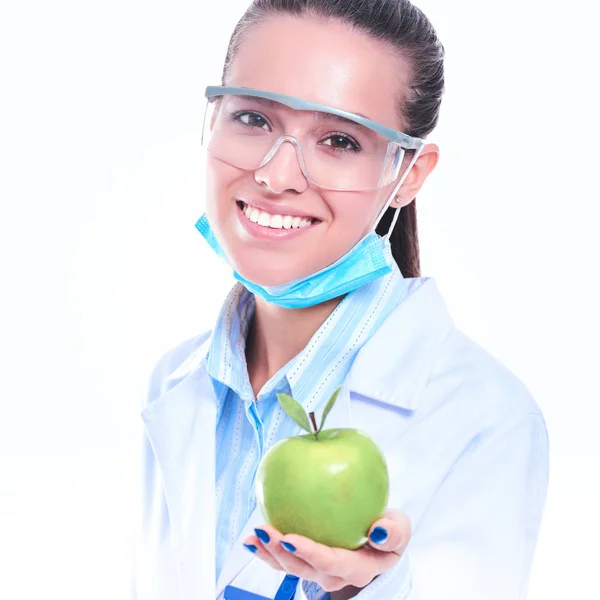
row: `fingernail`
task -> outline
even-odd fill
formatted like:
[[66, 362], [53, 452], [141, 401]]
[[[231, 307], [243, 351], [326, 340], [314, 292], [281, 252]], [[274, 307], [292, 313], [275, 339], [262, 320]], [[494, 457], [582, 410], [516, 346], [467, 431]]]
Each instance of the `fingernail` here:
[[281, 544], [283, 548], [289, 552], [293, 553], [296, 552], [296, 548], [290, 543], [283, 541], [282, 540]]
[[255, 528], [255, 532], [257, 536], [262, 543], [267, 544], [270, 542], [270, 538], [266, 531], [257, 528], [256, 530]]
[[251, 544], [244, 544], [244, 547], [250, 551], [251, 553], [255, 553], [257, 552], [257, 548], [255, 545]]
[[382, 527], [377, 526], [372, 532], [370, 536], [370, 540], [375, 543], [379, 544], [383, 544], [388, 538], [388, 534], [387, 530]]

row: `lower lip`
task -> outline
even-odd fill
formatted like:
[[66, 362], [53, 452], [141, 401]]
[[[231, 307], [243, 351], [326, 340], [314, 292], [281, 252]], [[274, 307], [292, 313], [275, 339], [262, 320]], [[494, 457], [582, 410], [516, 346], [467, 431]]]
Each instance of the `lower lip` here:
[[238, 204], [236, 203], [239, 219], [242, 225], [249, 234], [253, 237], [265, 240], [273, 240], [278, 241], [291, 239], [299, 236], [315, 227], [319, 222], [319, 220], [309, 226], [301, 228], [292, 228], [288, 229], [282, 228], [272, 228], [259, 225], [248, 218]]

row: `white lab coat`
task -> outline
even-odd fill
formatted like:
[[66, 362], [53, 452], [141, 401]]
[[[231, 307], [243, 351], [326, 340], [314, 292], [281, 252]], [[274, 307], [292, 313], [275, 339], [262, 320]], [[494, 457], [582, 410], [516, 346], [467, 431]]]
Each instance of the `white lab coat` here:
[[[387, 458], [390, 475], [390, 506], [402, 509], [412, 521], [414, 534], [405, 556], [398, 567], [361, 592], [360, 599], [473, 600], [524, 598], [547, 486], [547, 435], [541, 412], [521, 381], [455, 327], [433, 279], [423, 278], [417, 287], [393, 312], [358, 353], [328, 422], [328, 427], [359, 427], [377, 441]], [[164, 356], [154, 370], [142, 414], [144, 425], [141, 516], [134, 561], [133, 597], [138, 600], [195, 600], [220, 598], [226, 585], [233, 585], [272, 598], [283, 576], [243, 548], [242, 540], [264, 521], [257, 510], [251, 517], [223, 567], [215, 588], [215, 451], [216, 401], [204, 359], [211, 335], [204, 334], [185, 342]], [[300, 585], [295, 598], [305, 597]]]

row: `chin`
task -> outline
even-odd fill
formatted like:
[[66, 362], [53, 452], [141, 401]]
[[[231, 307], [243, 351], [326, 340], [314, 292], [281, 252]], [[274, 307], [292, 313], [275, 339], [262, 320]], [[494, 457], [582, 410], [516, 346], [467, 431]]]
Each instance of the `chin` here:
[[322, 267], [317, 266], [307, 265], [306, 261], [296, 260], [281, 255], [278, 257], [271, 252], [262, 257], [256, 256], [256, 253], [242, 252], [240, 256], [241, 260], [236, 260], [236, 253], [232, 253], [231, 258], [231, 263], [236, 271], [243, 277], [249, 281], [258, 285], [271, 287], [285, 284], [305, 277], [317, 271]]
[[239, 265], [235, 270], [244, 278], [251, 282], [261, 286], [271, 287], [285, 284], [300, 278], [297, 274], [289, 272], [289, 269], [277, 269], [276, 267], [268, 268], [256, 268], [246, 265]]
[[335, 260], [301, 251], [287, 252], [283, 249], [258, 249], [234, 239], [225, 239], [226, 243], [222, 245], [229, 258], [231, 266], [245, 279], [257, 285], [271, 287], [285, 284], [305, 278], [324, 269]]

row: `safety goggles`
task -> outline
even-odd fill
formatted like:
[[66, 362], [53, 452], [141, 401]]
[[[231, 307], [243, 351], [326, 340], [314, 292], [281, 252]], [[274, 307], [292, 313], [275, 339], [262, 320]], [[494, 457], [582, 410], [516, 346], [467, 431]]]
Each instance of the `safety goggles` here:
[[424, 140], [407, 135], [357, 114], [311, 101], [276, 93], [246, 88], [222, 86], [208, 86], [206, 90], [207, 105], [204, 119], [202, 143], [209, 153], [218, 159], [237, 168], [254, 171], [263, 167], [273, 158], [284, 143], [290, 143], [295, 149], [299, 166], [305, 178], [318, 187], [334, 190], [372, 190], [388, 185], [398, 177], [405, 152], [414, 150], [418, 155], [424, 144]]

